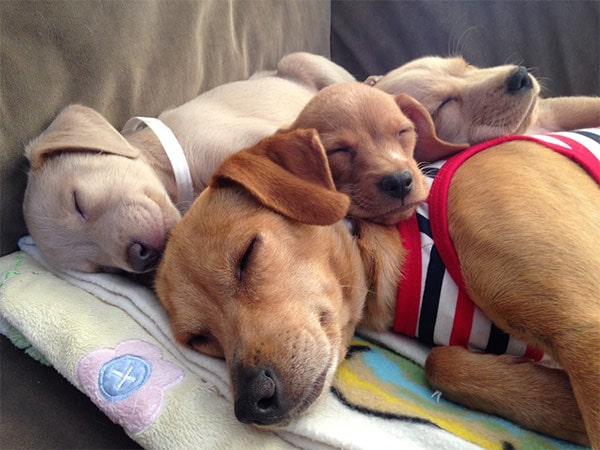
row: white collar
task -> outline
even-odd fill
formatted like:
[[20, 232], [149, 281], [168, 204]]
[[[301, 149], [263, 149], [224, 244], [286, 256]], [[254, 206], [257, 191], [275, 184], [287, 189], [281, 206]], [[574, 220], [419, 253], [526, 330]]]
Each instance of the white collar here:
[[136, 116], [128, 120], [123, 129], [124, 134], [136, 131], [140, 129], [145, 125], [151, 129], [160, 141], [163, 148], [168, 157], [172, 167], [177, 187], [177, 196], [176, 207], [183, 213], [189, 209], [195, 197], [191, 174], [189, 166], [183, 150], [176, 137], [169, 127], [160, 120], [156, 118]]

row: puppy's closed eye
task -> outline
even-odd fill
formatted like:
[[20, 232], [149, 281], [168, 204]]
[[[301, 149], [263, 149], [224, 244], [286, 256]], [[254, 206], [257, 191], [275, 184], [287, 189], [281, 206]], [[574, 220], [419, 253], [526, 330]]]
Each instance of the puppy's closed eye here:
[[75, 210], [75, 211], [80, 217], [82, 219], [85, 221], [87, 220], [87, 216], [84, 209], [82, 205], [81, 199], [76, 190], [74, 190], [73, 193], [73, 202]]
[[243, 283], [246, 273], [251, 262], [252, 256], [254, 252], [255, 248], [260, 241], [260, 236], [256, 235], [251, 239], [249, 243], [246, 247], [244, 252], [238, 260], [236, 266], [236, 279], [240, 282], [238, 283]]
[[439, 105], [431, 114], [434, 119], [441, 111], [444, 107], [449, 105], [453, 102], [457, 100], [457, 98], [455, 97], [446, 97]]
[[346, 147], [340, 146], [342, 147], [337, 147], [326, 151], [327, 156], [330, 156], [335, 154], [342, 155], [352, 155], [353, 151], [350, 147]]
[[[339, 172], [353, 163], [355, 156], [355, 152], [353, 148], [349, 146], [338, 146], [325, 151], [332, 171], [333, 172]], [[338, 173], [338, 182], [342, 182], [340, 173]]]
[[319, 312], [319, 322], [321, 326], [325, 327], [329, 325], [333, 319], [333, 315], [332, 312], [326, 309], [324, 309]]
[[201, 353], [216, 357], [222, 358], [224, 357], [224, 353], [220, 344], [209, 331], [199, 333], [192, 336], [188, 341], [188, 345], [197, 351]]

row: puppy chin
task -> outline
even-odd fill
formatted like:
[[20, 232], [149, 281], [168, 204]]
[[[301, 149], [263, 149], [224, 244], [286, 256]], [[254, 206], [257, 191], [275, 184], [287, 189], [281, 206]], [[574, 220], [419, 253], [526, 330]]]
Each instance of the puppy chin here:
[[378, 213], [372, 212], [368, 213], [362, 210], [351, 207], [347, 216], [368, 220], [375, 223], [383, 225], [394, 225], [411, 217], [415, 212], [418, 204], [410, 204], [412, 205], [402, 206], [398, 208], [387, 210], [383, 210]]
[[538, 118], [539, 114], [539, 99], [536, 95], [533, 100], [528, 111], [525, 115], [518, 129], [515, 133], [525, 133], [533, 127], [535, 123], [537, 123]]
[[516, 111], [511, 115], [515, 117], [520, 117], [520, 120], [509, 123], [502, 126], [496, 125], [482, 125], [476, 126], [469, 141], [471, 145], [475, 144], [507, 135], [524, 134], [528, 132], [537, 121], [539, 110], [538, 97], [535, 96], [524, 111]]
[[337, 372], [339, 361], [337, 356], [333, 356], [331, 363], [327, 372], [323, 387], [319, 395], [307, 406], [298, 411], [291, 414], [291, 417], [287, 420], [286, 424], [281, 423], [276, 427], [280, 428], [287, 425], [294, 419], [300, 416], [303, 416], [309, 418], [314, 415], [316, 415], [322, 404], [326, 401], [327, 395], [331, 390], [335, 376]]

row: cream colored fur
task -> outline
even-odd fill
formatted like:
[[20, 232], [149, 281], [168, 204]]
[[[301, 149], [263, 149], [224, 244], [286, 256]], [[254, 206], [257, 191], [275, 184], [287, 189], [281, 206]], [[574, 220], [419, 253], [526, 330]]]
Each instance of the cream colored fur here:
[[540, 97], [540, 86], [537, 80], [522, 67], [509, 65], [481, 68], [473, 66], [460, 57], [433, 57], [416, 59], [389, 72], [385, 75], [368, 77], [367, 83], [393, 95], [405, 93], [422, 103], [433, 117], [437, 133], [441, 139], [458, 144], [466, 143], [473, 144], [504, 135], [525, 133], [530, 134], [557, 131], [564, 131], [600, 125], [600, 97], [561, 97], [544, 99]]
[[[102, 270], [122, 270], [130, 272], [143, 272], [153, 269], [162, 251], [168, 232], [180, 218], [176, 205], [176, 186], [170, 163], [158, 140], [148, 128], [123, 137], [96, 111], [80, 105], [70, 105], [61, 112], [47, 130], [27, 146], [26, 153], [31, 165], [24, 203], [24, 213], [29, 232], [50, 262], [60, 268], [92, 272]], [[300, 111], [318, 90], [332, 83], [354, 80], [345, 70], [323, 57], [306, 53], [293, 53], [280, 60], [276, 72], [260, 73], [250, 79], [219, 86], [176, 108], [165, 111], [159, 117], [173, 132], [181, 144], [190, 166], [195, 192], [199, 193], [205, 188], [212, 173], [226, 156], [253, 144], [294, 120]]]

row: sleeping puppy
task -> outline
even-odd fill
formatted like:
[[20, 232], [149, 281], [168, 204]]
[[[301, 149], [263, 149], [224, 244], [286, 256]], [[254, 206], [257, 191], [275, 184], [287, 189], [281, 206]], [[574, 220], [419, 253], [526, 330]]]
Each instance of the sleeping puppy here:
[[427, 198], [428, 187], [414, 157], [414, 153], [420, 154], [426, 152], [453, 153], [467, 146], [450, 144], [441, 140], [433, 133], [419, 134], [420, 127], [428, 126], [429, 117], [424, 107], [407, 95], [401, 94], [394, 97], [381, 91], [373, 89], [363, 83], [353, 82], [337, 84], [324, 88], [311, 99], [288, 130], [294, 129], [311, 128], [316, 130], [325, 149], [336, 188], [350, 197], [351, 203], [348, 213], [350, 217], [367, 219], [384, 224], [394, 224], [413, 215], [417, 205]]
[[253, 144], [294, 120], [300, 111], [318, 90], [329, 84], [354, 79], [345, 70], [323, 57], [306, 53], [295, 53], [282, 58], [275, 72], [263, 72], [249, 79], [219, 86], [178, 107], [164, 112], [156, 119], [142, 119], [151, 127], [139, 129], [136, 117], [121, 134], [94, 110], [80, 105], [71, 105], [64, 109], [44, 132], [27, 146], [26, 155], [31, 164], [23, 208], [29, 232], [51, 264], [57, 267], [88, 272], [120, 270], [137, 274], [153, 270], [163, 250], [168, 233], [199, 192], [205, 188], [212, 173], [227, 155]]
[[[336, 190], [324, 147], [315, 130], [297, 130], [274, 135], [226, 159], [183, 219], [173, 229], [157, 273], [156, 291], [169, 316], [176, 341], [206, 354], [225, 359], [230, 373], [235, 415], [241, 422], [264, 426], [283, 426], [301, 414], [327, 390], [356, 328], [406, 331], [424, 339], [418, 326], [422, 253], [432, 251], [432, 243], [418, 243], [432, 234], [419, 232], [416, 215], [392, 227], [361, 220], [344, 221], [350, 198]], [[519, 138], [466, 151], [447, 162], [449, 168], [439, 172], [431, 188], [428, 223], [445, 237], [438, 251], [454, 279], [457, 267], [455, 307], [471, 315], [472, 326], [485, 336], [474, 335], [442, 325], [432, 330], [434, 344], [459, 345], [434, 348], [427, 361], [426, 372], [432, 385], [450, 399], [509, 419], [531, 429], [583, 444], [600, 445], [600, 386], [597, 382], [600, 359], [590, 354], [600, 341], [600, 251], [598, 209], [600, 202], [600, 164], [588, 159], [590, 174], [568, 157], [564, 145], [545, 144], [543, 140]], [[472, 353], [461, 347], [485, 349], [495, 336], [505, 343], [505, 355]], [[536, 362], [544, 352], [565, 370], [551, 369]], [[574, 153], [582, 150], [573, 136], [563, 142]], [[511, 334], [505, 339], [494, 327]], [[583, 134], [575, 138], [593, 142]]]
[[[523, 66], [508, 65], [486, 68], [480, 68], [470, 65], [461, 57], [424, 57], [410, 62], [391, 71], [385, 75], [368, 77], [366, 83], [394, 95], [401, 93], [408, 94], [424, 105], [433, 118], [437, 133], [442, 140], [458, 144], [464, 143], [473, 144], [505, 135], [518, 134], [537, 134], [547, 132], [572, 130], [600, 125], [600, 97], [564, 97], [543, 99], [539, 97], [541, 85]], [[433, 157], [430, 161], [449, 156], [441, 154]]]

